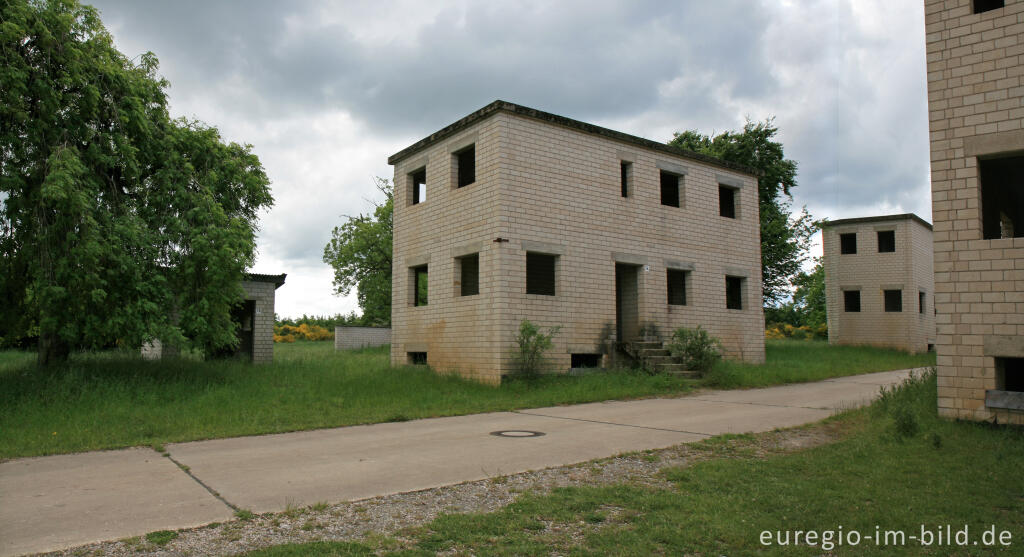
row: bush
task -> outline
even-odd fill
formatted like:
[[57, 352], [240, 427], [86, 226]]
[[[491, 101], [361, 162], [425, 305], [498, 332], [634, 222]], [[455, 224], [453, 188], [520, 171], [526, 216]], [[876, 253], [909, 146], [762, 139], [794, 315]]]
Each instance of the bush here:
[[294, 342], [298, 340], [320, 341], [333, 340], [334, 334], [323, 327], [306, 323], [297, 326], [287, 325], [274, 326], [274, 338], [275, 342]]
[[547, 333], [542, 332], [540, 327], [524, 319], [520, 325], [516, 340], [516, 348], [513, 355], [514, 365], [517, 375], [529, 378], [536, 377], [543, 371], [544, 363], [544, 354], [553, 346], [552, 339], [560, 329], [560, 326], [549, 327]]
[[789, 324], [770, 322], [766, 324], [765, 335], [767, 340], [777, 340], [789, 338], [801, 340], [827, 339], [827, 325], [823, 324], [813, 327], [807, 325], [797, 326]]
[[[876, 413], [880, 413], [890, 419], [891, 433], [896, 440], [912, 439], [922, 432], [927, 432], [927, 425], [937, 419], [937, 398], [935, 397], [936, 373], [934, 367], [922, 375], [918, 375], [912, 372], [908, 378], [898, 385], [881, 388], [878, 401], [873, 407]], [[940, 435], [932, 434], [930, 441], [935, 448], [940, 448], [942, 443]]]
[[675, 330], [667, 346], [672, 356], [685, 366], [687, 370], [698, 371], [702, 376], [711, 370], [715, 363], [719, 361], [722, 357], [721, 351], [722, 347], [720, 340], [710, 335], [699, 326], [695, 329], [681, 328]]

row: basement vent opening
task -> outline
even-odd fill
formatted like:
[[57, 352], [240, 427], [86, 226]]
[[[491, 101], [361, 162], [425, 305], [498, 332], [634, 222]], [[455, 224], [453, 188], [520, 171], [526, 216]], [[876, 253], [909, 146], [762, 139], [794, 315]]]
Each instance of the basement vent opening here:
[[596, 353], [575, 353], [571, 355], [571, 368], [599, 368], [601, 363], [602, 354]]
[[985, 406], [989, 408], [996, 408], [1017, 411], [1024, 411], [1024, 358], [1016, 357], [995, 357], [996, 377], [996, 389], [986, 391]]
[[1024, 358], [995, 358], [996, 362], [997, 390], [1020, 392], [1024, 392]]
[[407, 352], [408, 363], [412, 365], [427, 365], [427, 352]]

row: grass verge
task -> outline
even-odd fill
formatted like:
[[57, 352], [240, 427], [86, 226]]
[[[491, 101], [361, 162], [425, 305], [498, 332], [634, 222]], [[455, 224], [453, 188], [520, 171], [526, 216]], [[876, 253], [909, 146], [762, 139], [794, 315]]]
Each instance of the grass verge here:
[[[838, 442], [785, 455], [759, 458], [731, 449], [733, 439], [714, 438], [703, 443], [709, 451], [720, 451], [722, 456], [687, 467], [664, 468], [661, 472], [672, 487], [655, 488], [633, 481], [611, 486], [559, 488], [545, 495], [529, 494], [495, 513], [443, 515], [427, 525], [401, 534], [400, 555], [464, 554], [483, 555], [551, 554], [600, 555], [696, 554], [701, 555], [981, 555], [996, 552], [1019, 553], [1024, 540], [1024, 467], [1024, 430], [937, 419], [934, 373], [886, 393], [881, 400], [869, 408], [848, 412], [837, 419], [846, 436]], [[316, 545], [295, 544], [263, 549], [256, 555], [359, 555], [381, 550], [376, 544], [320, 542]], [[938, 541], [938, 532], [949, 526], [954, 538], [951, 544]], [[797, 529], [803, 533], [802, 543], [794, 543]], [[966, 532], [966, 538], [956, 539], [957, 532]]]
[[[237, 362], [204, 362], [186, 359], [147, 362], [132, 354], [79, 354], [64, 368], [36, 369], [31, 353], [0, 352], [0, 459], [145, 445], [162, 448], [165, 443], [526, 408], [685, 393], [700, 384], [692, 380], [633, 372], [600, 373], [580, 377], [546, 376], [534, 381], [509, 381], [497, 388], [415, 366], [391, 368], [386, 349], [336, 352], [330, 343], [300, 342], [275, 346], [275, 363], [255, 366]], [[818, 341], [769, 341], [766, 366], [755, 366], [723, 362], [705, 383], [725, 387], [756, 386], [866, 372], [929, 365], [933, 355], [913, 356], [898, 352], [866, 348], [832, 347]]]
[[827, 341], [815, 340], [767, 340], [766, 345], [766, 364], [756, 365], [733, 361], [723, 361], [718, 363], [705, 379], [707, 385], [719, 388], [736, 388], [759, 387], [789, 383], [816, 381], [829, 378], [881, 371], [935, 366], [935, 353], [910, 354], [898, 350], [884, 349], [866, 346], [848, 346], [830, 345]]

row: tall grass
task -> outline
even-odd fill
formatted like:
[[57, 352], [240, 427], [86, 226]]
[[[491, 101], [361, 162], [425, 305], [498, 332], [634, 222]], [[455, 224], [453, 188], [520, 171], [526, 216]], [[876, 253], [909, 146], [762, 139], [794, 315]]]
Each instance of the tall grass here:
[[[336, 352], [329, 342], [301, 342], [275, 345], [275, 362], [263, 366], [231, 361], [204, 362], [193, 358], [145, 361], [132, 353], [76, 354], [66, 366], [50, 369], [35, 368], [33, 353], [0, 352], [0, 458], [50, 454], [433, 417], [683, 393], [699, 384], [692, 380], [625, 371], [575, 377], [545, 376], [529, 381], [513, 380], [496, 387], [433, 372], [422, 366], [390, 367], [387, 348]], [[838, 375], [925, 365], [928, 358], [871, 349], [851, 349], [813, 342], [779, 341], [768, 343], [768, 364], [759, 367], [722, 361], [708, 380], [712, 385], [728, 387], [766, 385], [789, 381], [807, 381]]]
[[0, 352], [0, 457], [28, 456], [380, 422], [684, 392], [692, 387], [690, 381], [668, 377], [654, 377], [639, 373], [596, 374], [584, 377], [546, 377], [533, 381], [510, 381], [497, 388], [416, 366], [391, 368], [385, 348], [336, 352], [329, 343], [300, 342], [275, 346], [274, 364], [254, 365], [230, 361], [203, 362], [190, 359], [145, 361], [133, 354], [79, 354], [62, 368], [40, 369], [32, 365], [33, 355]]

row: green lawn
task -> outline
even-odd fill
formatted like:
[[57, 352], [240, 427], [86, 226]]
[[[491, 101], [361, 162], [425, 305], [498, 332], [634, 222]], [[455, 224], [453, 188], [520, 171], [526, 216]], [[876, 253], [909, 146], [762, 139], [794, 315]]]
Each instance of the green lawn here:
[[[848, 412], [835, 420], [846, 436], [839, 442], [793, 453], [760, 458], [743, 449], [746, 436], [728, 436], [705, 441], [699, 446], [717, 456], [689, 467], [661, 470], [671, 487], [658, 489], [631, 482], [611, 486], [559, 488], [548, 494], [529, 493], [495, 513], [444, 515], [423, 527], [402, 533], [402, 540], [370, 538], [374, 541], [276, 546], [250, 554], [259, 556], [376, 554], [427, 555], [438, 553], [485, 555], [569, 554], [576, 555], [938, 555], [1023, 554], [1024, 539], [1024, 429], [947, 421], [936, 418], [935, 378], [933, 374], [895, 391], [870, 408]], [[938, 545], [937, 531], [948, 524], [954, 533], [967, 528], [967, 546]], [[782, 546], [776, 541], [777, 532], [789, 532], [790, 545]], [[932, 536], [932, 546], [921, 546], [922, 527]], [[995, 528], [994, 547], [986, 547], [984, 534]], [[803, 531], [803, 544], [793, 545], [796, 530]]]
[[[549, 376], [535, 382], [509, 381], [498, 388], [439, 374], [420, 367], [390, 368], [385, 349], [336, 352], [330, 342], [277, 344], [274, 364], [254, 366], [235, 362], [204, 362], [188, 359], [148, 362], [132, 354], [79, 354], [66, 367], [49, 370], [35, 369], [33, 354], [0, 351], [0, 458], [19, 457], [349, 425], [626, 398], [672, 395], [686, 392], [701, 384], [692, 380], [630, 372], [614, 372], [577, 377]], [[822, 342], [769, 341], [766, 366], [748, 366], [724, 362], [708, 380], [713, 384], [733, 387], [811, 380], [830, 376], [929, 365], [935, 360], [931, 355], [916, 356], [874, 349], [830, 347]]]
[[832, 346], [825, 341], [787, 340], [768, 340], [766, 344], [766, 364], [756, 365], [727, 361], [720, 362], [705, 380], [707, 385], [722, 388], [734, 388], [757, 387], [787, 383], [816, 381], [828, 378], [878, 371], [935, 366], [935, 353], [911, 355], [901, 351], [862, 346]]

